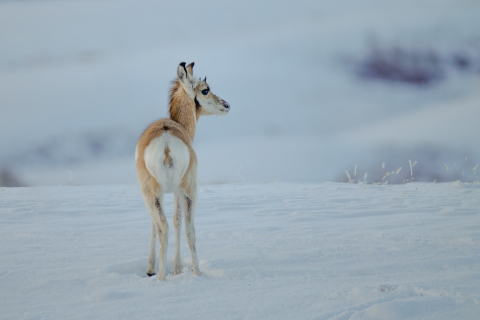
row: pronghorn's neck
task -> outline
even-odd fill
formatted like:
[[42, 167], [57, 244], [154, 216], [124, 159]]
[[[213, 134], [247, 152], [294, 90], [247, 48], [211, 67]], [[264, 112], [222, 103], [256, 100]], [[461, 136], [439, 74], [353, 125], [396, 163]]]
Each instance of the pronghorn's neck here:
[[170, 104], [169, 108], [170, 118], [183, 126], [188, 132], [193, 141], [196, 129], [196, 123], [198, 120], [199, 116], [196, 104], [192, 98], [186, 93], [183, 87], [178, 80], [174, 80], [170, 93]]

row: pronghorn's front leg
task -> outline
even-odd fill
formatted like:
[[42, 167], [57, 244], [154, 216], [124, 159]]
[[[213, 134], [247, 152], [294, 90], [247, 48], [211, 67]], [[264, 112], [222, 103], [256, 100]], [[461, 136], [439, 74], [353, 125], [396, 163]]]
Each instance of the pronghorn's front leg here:
[[168, 231], [169, 227], [164, 213], [163, 204], [163, 195], [161, 194], [155, 198], [154, 204], [156, 209], [156, 214], [154, 214], [152, 218], [154, 219], [158, 235], [160, 247], [159, 259], [159, 263], [158, 280], [165, 280], [166, 274], [166, 257], [168, 245]]
[[184, 195], [182, 198], [183, 206], [185, 214], [185, 232], [187, 240], [190, 250], [192, 259], [193, 273], [195, 275], [201, 275], [198, 265], [198, 261], [196, 249], [196, 243], [194, 223], [194, 213], [196, 197], [191, 197]]
[[157, 232], [154, 220], [152, 219], [152, 225], [151, 232], [150, 247], [148, 259], [148, 263], [147, 272], [146, 272], [149, 277], [155, 275], [155, 271], [154, 270], [156, 258], [155, 250], [155, 246], [156, 236]]
[[174, 275], [181, 274], [181, 263], [180, 244], [182, 221], [183, 214], [180, 205], [179, 197], [183, 196], [176, 193], [174, 197], [174, 214], [173, 221], [175, 229], [175, 245], [174, 268]]

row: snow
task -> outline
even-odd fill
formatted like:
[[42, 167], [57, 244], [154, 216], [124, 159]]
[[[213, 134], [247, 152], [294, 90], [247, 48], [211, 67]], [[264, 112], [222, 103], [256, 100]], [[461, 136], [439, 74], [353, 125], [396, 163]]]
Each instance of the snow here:
[[[203, 276], [192, 276], [188, 247], [182, 236], [183, 273], [173, 277], [174, 234], [170, 233], [166, 282], [145, 276], [150, 232], [150, 220], [137, 185], [101, 186], [67, 186], [0, 189], [0, 314], [3, 319], [344, 319], [477, 319], [480, 312], [480, 219], [480, 185], [458, 182], [447, 183], [411, 183], [393, 186], [329, 183], [274, 183], [258, 184], [244, 183], [201, 186], [196, 216], [197, 247]], [[173, 198], [166, 197], [167, 220], [172, 224]]]
[[477, 105], [480, 100], [480, 92], [475, 92], [459, 99], [452, 101], [443, 102], [431, 107], [396, 117], [388, 121], [373, 125], [368, 128], [345, 133], [342, 138], [348, 141], [358, 143], [364, 143], [368, 141], [383, 144], [410, 145], [414, 145], [420, 136], [424, 143], [441, 145], [442, 144], [462, 146], [474, 146], [477, 142], [477, 138], [476, 131], [477, 121], [480, 117], [480, 109]]

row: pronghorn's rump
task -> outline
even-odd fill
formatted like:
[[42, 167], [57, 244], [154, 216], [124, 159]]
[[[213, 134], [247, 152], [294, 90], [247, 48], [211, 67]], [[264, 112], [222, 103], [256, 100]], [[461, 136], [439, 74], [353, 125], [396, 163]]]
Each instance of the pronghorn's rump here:
[[146, 148], [144, 154], [145, 165], [148, 171], [158, 182], [163, 193], [175, 193], [181, 189], [181, 183], [186, 173], [190, 163], [190, 153], [187, 145], [180, 139], [172, 135], [167, 131], [164, 132], [161, 136], [154, 138]]
[[[180, 140], [188, 150], [190, 158], [188, 162], [188, 166], [181, 179], [181, 187], [189, 191], [188, 184], [189, 173], [192, 169], [195, 170], [197, 161], [196, 156], [191, 144], [191, 139], [189, 134], [185, 128], [178, 123], [170, 119], [161, 119], [150, 125], [143, 133], [138, 142], [136, 151], [137, 155], [136, 164], [137, 168], [137, 172], [140, 176], [141, 181], [145, 182], [145, 186], [141, 185], [147, 193], [155, 197], [161, 187], [156, 177], [152, 176], [151, 170], [147, 169], [145, 155], [146, 149], [160, 137], [166, 134]], [[161, 151], [165, 158], [162, 164], [171, 164], [167, 160], [167, 148]], [[168, 160], [172, 160], [172, 152], [171, 147], [168, 150]], [[172, 166], [175, 166], [175, 163], [171, 162]]]

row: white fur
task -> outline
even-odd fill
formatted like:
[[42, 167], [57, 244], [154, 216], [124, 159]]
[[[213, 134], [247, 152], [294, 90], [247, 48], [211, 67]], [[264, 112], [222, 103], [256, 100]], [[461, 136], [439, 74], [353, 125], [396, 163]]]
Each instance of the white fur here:
[[[148, 171], [159, 183], [163, 193], [173, 193], [178, 191], [183, 177], [187, 171], [190, 161], [190, 153], [187, 145], [180, 139], [167, 132], [151, 141], [149, 145], [145, 149], [144, 157], [146, 167]], [[165, 154], [165, 150], [168, 146], [170, 158], [172, 158], [173, 166], [171, 167], [164, 165]]]
[[214, 97], [214, 95], [210, 93], [208, 96], [204, 96], [202, 93], [198, 93], [196, 97], [198, 102], [202, 106], [203, 110], [203, 115], [217, 115], [221, 116], [226, 115], [229, 111], [222, 102], [224, 100], [219, 99], [218, 97]]
[[214, 99], [209, 100], [205, 99], [198, 99], [200, 103], [204, 110], [205, 115], [223, 115], [227, 113], [222, 111], [223, 107], [224, 106], [217, 106], [217, 104], [213, 101], [212, 100]]

